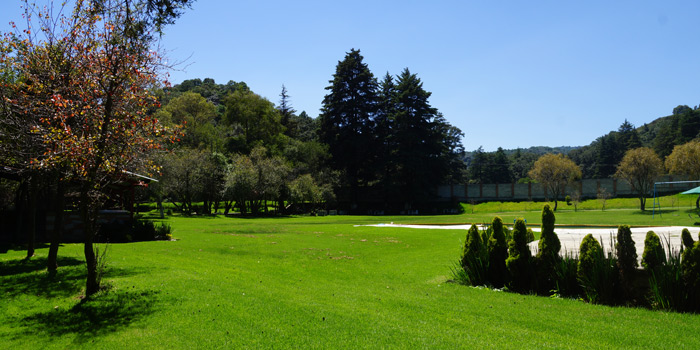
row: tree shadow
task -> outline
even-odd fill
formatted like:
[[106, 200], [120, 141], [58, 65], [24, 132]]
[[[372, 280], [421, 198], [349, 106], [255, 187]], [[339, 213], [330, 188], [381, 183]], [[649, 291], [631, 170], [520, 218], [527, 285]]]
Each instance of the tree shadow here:
[[[80, 293], [84, 286], [86, 273], [84, 260], [68, 257], [58, 257], [59, 268], [54, 274], [41, 270], [46, 270], [46, 258], [39, 258], [28, 260], [16, 260], [4, 262], [0, 262], [0, 294], [7, 298], [12, 298], [22, 295], [31, 295], [43, 298], [69, 297]], [[140, 273], [137, 269], [112, 268], [108, 264], [104, 278], [130, 276]]]
[[[2, 254], [6, 253], [11, 250], [14, 251], [24, 251], [28, 250], [26, 244], [3, 243], [0, 243], [0, 254]], [[37, 243], [34, 248], [37, 250], [40, 249], [49, 248], [50, 244], [46, 243]]]
[[100, 293], [82, 301], [69, 309], [54, 309], [50, 311], [37, 313], [18, 320], [22, 327], [26, 327], [26, 336], [32, 336], [35, 329], [41, 329], [52, 337], [60, 337], [71, 334], [76, 336], [75, 342], [81, 343], [92, 340], [94, 337], [117, 331], [155, 312], [155, 303], [158, 292], [154, 291], [112, 291]]
[[[47, 257], [34, 257], [30, 259], [25, 259], [5, 261], [0, 261], [0, 276], [8, 276], [33, 272], [42, 270], [47, 268]], [[57, 263], [59, 267], [70, 267], [84, 264], [83, 260], [78, 259], [71, 257], [59, 257], [57, 259]]]

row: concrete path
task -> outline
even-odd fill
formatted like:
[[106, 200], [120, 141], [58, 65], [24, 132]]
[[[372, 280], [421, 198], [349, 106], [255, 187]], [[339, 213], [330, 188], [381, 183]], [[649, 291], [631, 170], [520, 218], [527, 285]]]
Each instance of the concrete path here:
[[[611, 247], [611, 239], [614, 248], [614, 243], [617, 232], [617, 228], [576, 228], [556, 227], [555, 231], [561, 243], [561, 254], [568, 252], [578, 255], [580, 244], [586, 234], [592, 234], [599, 242], [607, 253]], [[644, 240], [648, 231], [653, 231], [660, 237], [665, 250], [667, 246], [667, 241], [670, 242], [672, 249], [680, 250], [681, 244], [681, 232], [685, 227], [689, 230], [694, 240], [698, 240], [699, 227], [669, 226], [662, 227], [635, 227], [631, 228], [632, 236], [636, 248], [639, 262], [641, 260], [644, 248]], [[378, 227], [401, 227], [405, 228], [466, 230], [470, 229], [471, 225], [403, 225], [390, 223], [390, 224], [367, 225]], [[534, 254], [537, 250], [538, 241], [534, 241], [529, 244], [531, 250]], [[540, 232], [540, 227], [530, 227], [536, 232]], [[483, 227], [478, 225], [480, 231]]]

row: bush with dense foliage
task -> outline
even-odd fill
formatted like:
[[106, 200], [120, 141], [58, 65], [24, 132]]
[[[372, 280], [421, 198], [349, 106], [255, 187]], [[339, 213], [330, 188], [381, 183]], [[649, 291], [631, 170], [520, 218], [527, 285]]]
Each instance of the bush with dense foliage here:
[[632, 294], [633, 289], [634, 280], [636, 273], [636, 269], [638, 265], [635, 243], [632, 238], [631, 233], [631, 228], [627, 225], [619, 225], [617, 233], [615, 247], [617, 258], [617, 266], [619, 270], [623, 289], [626, 295]]
[[688, 229], [684, 227], [681, 234], [681, 238], [684, 249], [688, 249], [692, 248], [695, 242], [692, 237]]
[[486, 248], [483, 242], [479, 231], [476, 225], [472, 225], [467, 233], [463, 253], [461, 260], [461, 267], [466, 273], [468, 279], [468, 283], [475, 286], [478, 285], [484, 285], [487, 281], [486, 276], [488, 265], [488, 260]]
[[666, 262], [666, 258], [664, 250], [658, 235], [652, 231], [648, 231], [644, 243], [645, 245], [642, 258], [642, 266], [647, 270], [653, 270]]
[[489, 261], [488, 279], [495, 288], [502, 288], [508, 279], [508, 272], [505, 261], [508, 257], [508, 247], [502, 219], [499, 217], [494, 217], [491, 226], [491, 233], [487, 248]]
[[689, 298], [689, 309], [695, 311], [700, 311], [700, 241], [696, 241], [692, 248], [685, 250], [682, 255], [681, 268], [683, 281], [690, 295]]
[[526, 292], [530, 290], [532, 276], [531, 253], [527, 243], [527, 228], [523, 218], [516, 219], [513, 231], [513, 238], [509, 241], [508, 250], [508, 257], [506, 260], [506, 267], [510, 273], [511, 279], [508, 284], [509, 289], [519, 292]]
[[582, 241], [580, 248], [577, 276], [587, 300], [593, 303], [608, 304], [614, 304], [617, 296], [618, 274], [616, 260], [612, 254], [606, 257], [603, 249], [597, 240], [589, 233]]
[[547, 203], [542, 210], [542, 216], [541, 235], [538, 244], [539, 249], [536, 258], [537, 286], [537, 291], [542, 294], [550, 293], [556, 286], [556, 276], [554, 268], [560, 258], [559, 253], [561, 248], [561, 244], [559, 239], [554, 231], [555, 221], [555, 215]]

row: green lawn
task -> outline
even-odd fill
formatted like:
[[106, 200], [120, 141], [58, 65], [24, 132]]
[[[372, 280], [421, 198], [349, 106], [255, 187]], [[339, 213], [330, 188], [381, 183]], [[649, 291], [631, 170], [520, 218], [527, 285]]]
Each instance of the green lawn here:
[[[367, 227], [354, 225], [383, 222], [406, 223], [458, 223], [490, 221], [494, 214], [482, 212], [473, 215], [392, 217], [347, 216], [275, 218], [169, 218], [177, 241], [110, 244], [107, 280], [112, 290], [80, 303], [84, 270], [81, 245], [66, 244], [59, 250], [61, 267], [57, 276], [50, 278], [43, 268], [48, 248], [40, 248], [31, 262], [22, 262], [23, 251], [10, 250], [0, 255], [0, 348], [25, 349], [52, 348], [137, 348], [227, 348], [500, 348], [606, 348], [638, 349], [700, 348], [700, 316], [591, 305], [579, 301], [512, 294], [448, 283], [450, 268], [460, 254], [465, 231]], [[633, 209], [574, 211], [564, 205], [557, 215], [557, 224], [693, 224], [685, 211], [669, 211], [654, 219]], [[529, 212], [499, 212], [506, 222], [521, 215], [531, 224], [539, 223], [539, 211]]]

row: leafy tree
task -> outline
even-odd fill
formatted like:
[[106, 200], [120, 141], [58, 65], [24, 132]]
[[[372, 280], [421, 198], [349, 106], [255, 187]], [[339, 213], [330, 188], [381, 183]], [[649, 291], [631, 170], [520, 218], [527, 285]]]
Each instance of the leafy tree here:
[[215, 190], [220, 187], [216, 182], [219, 176], [218, 171], [213, 169], [217, 166], [210, 163], [209, 155], [205, 151], [183, 148], [172, 153], [166, 156], [163, 160], [162, 176], [164, 191], [169, 201], [175, 205], [181, 212], [190, 215], [197, 210], [192, 203], [205, 200], [205, 192]]
[[159, 111], [158, 115], [165, 123], [180, 124], [184, 124], [184, 135], [182, 139], [182, 144], [195, 148], [200, 147], [212, 146], [216, 143], [221, 143], [220, 138], [215, 133], [213, 122], [217, 115], [216, 108], [213, 103], [209, 102], [199, 94], [194, 92], [185, 92], [185, 93], [173, 99], [163, 108]]
[[[687, 175], [692, 179], [700, 179], [700, 141], [693, 141], [680, 145], [674, 147], [672, 153], [665, 159], [665, 166], [671, 174], [678, 174]], [[700, 210], [700, 196], [697, 197], [696, 204], [696, 208]]]
[[321, 141], [328, 145], [332, 158], [332, 164], [333, 168], [344, 172], [352, 201], [357, 203], [359, 186], [368, 181], [370, 176], [366, 171], [370, 169], [371, 159], [367, 154], [373, 145], [374, 118], [377, 110], [377, 81], [365, 63], [359, 50], [352, 49], [336, 67], [336, 71], [326, 90], [330, 92], [324, 97], [320, 122], [319, 136]]
[[225, 177], [224, 191], [225, 211], [226, 215], [232, 207], [234, 202], [242, 214], [248, 213], [248, 201], [255, 196], [255, 186], [257, 182], [257, 172], [252, 161], [248, 156], [237, 154], [232, 157], [230, 164]]
[[645, 210], [646, 197], [650, 192], [657, 177], [663, 173], [663, 164], [661, 160], [652, 149], [644, 147], [639, 148], [627, 151], [624, 157], [618, 167], [614, 177], [626, 180], [637, 194], [640, 201], [640, 210]]
[[238, 89], [225, 98], [226, 112], [224, 122], [233, 128], [233, 137], [229, 139], [227, 149], [232, 152], [248, 153], [257, 146], [261, 146], [272, 149], [277, 149], [281, 142], [280, 136], [284, 129], [280, 121], [281, 117], [271, 102], [249, 90]]
[[541, 184], [547, 196], [551, 196], [554, 200], [555, 204], [553, 210], [556, 211], [558, 203], [558, 199], [565, 191], [566, 187], [576, 180], [581, 178], [581, 170], [573, 161], [560, 154], [556, 155], [552, 154], [545, 154], [538, 159], [534, 164], [533, 169], [529, 172], [529, 176]]
[[[158, 55], [149, 50], [150, 42], [146, 36], [131, 35], [131, 23], [140, 23], [146, 33], [148, 24], [158, 22], [144, 13], [129, 13], [129, 3], [108, 0], [100, 1], [101, 7], [86, 1], [76, 0], [74, 13], [71, 18], [52, 17], [51, 12], [37, 11], [39, 20], [51, 25], [37, 25], [46, 40], [41, 40], [27, 29], [23, 38], [18, 35], [5, 37], [3, 47], [13, 49], [0, 53], [2, 62], [8, 62], [8, 57], [14, 57], [13, 68], [22, 79], [11, 86], [14, 96], [13, 107], [22, 114], [38, 114], [41, 122], [32, 129], [41, 139], [45, 152], [31, 161], [42, 169], [68, 169], [67, 177], [79, 183], [79, 209], [84, 225], [84, 249], [87, 267], [86, 294], [91, 295], [99, 290], [98, 267], [92, 241], [97, 231], [97, 211], [105, 197], [103, 190], [128, 169], [154, 169], [143, 157], [143, 153], [157, 147], [172, 134], [163, 128], [149, 113], [157, 104], [150, 88], [158, 83], [158, 70], [161, 65]], [[45, 84], [51, 78], [56, 79], [59, 85]], [[25, 2], [27, 9], [33, 8]]]

